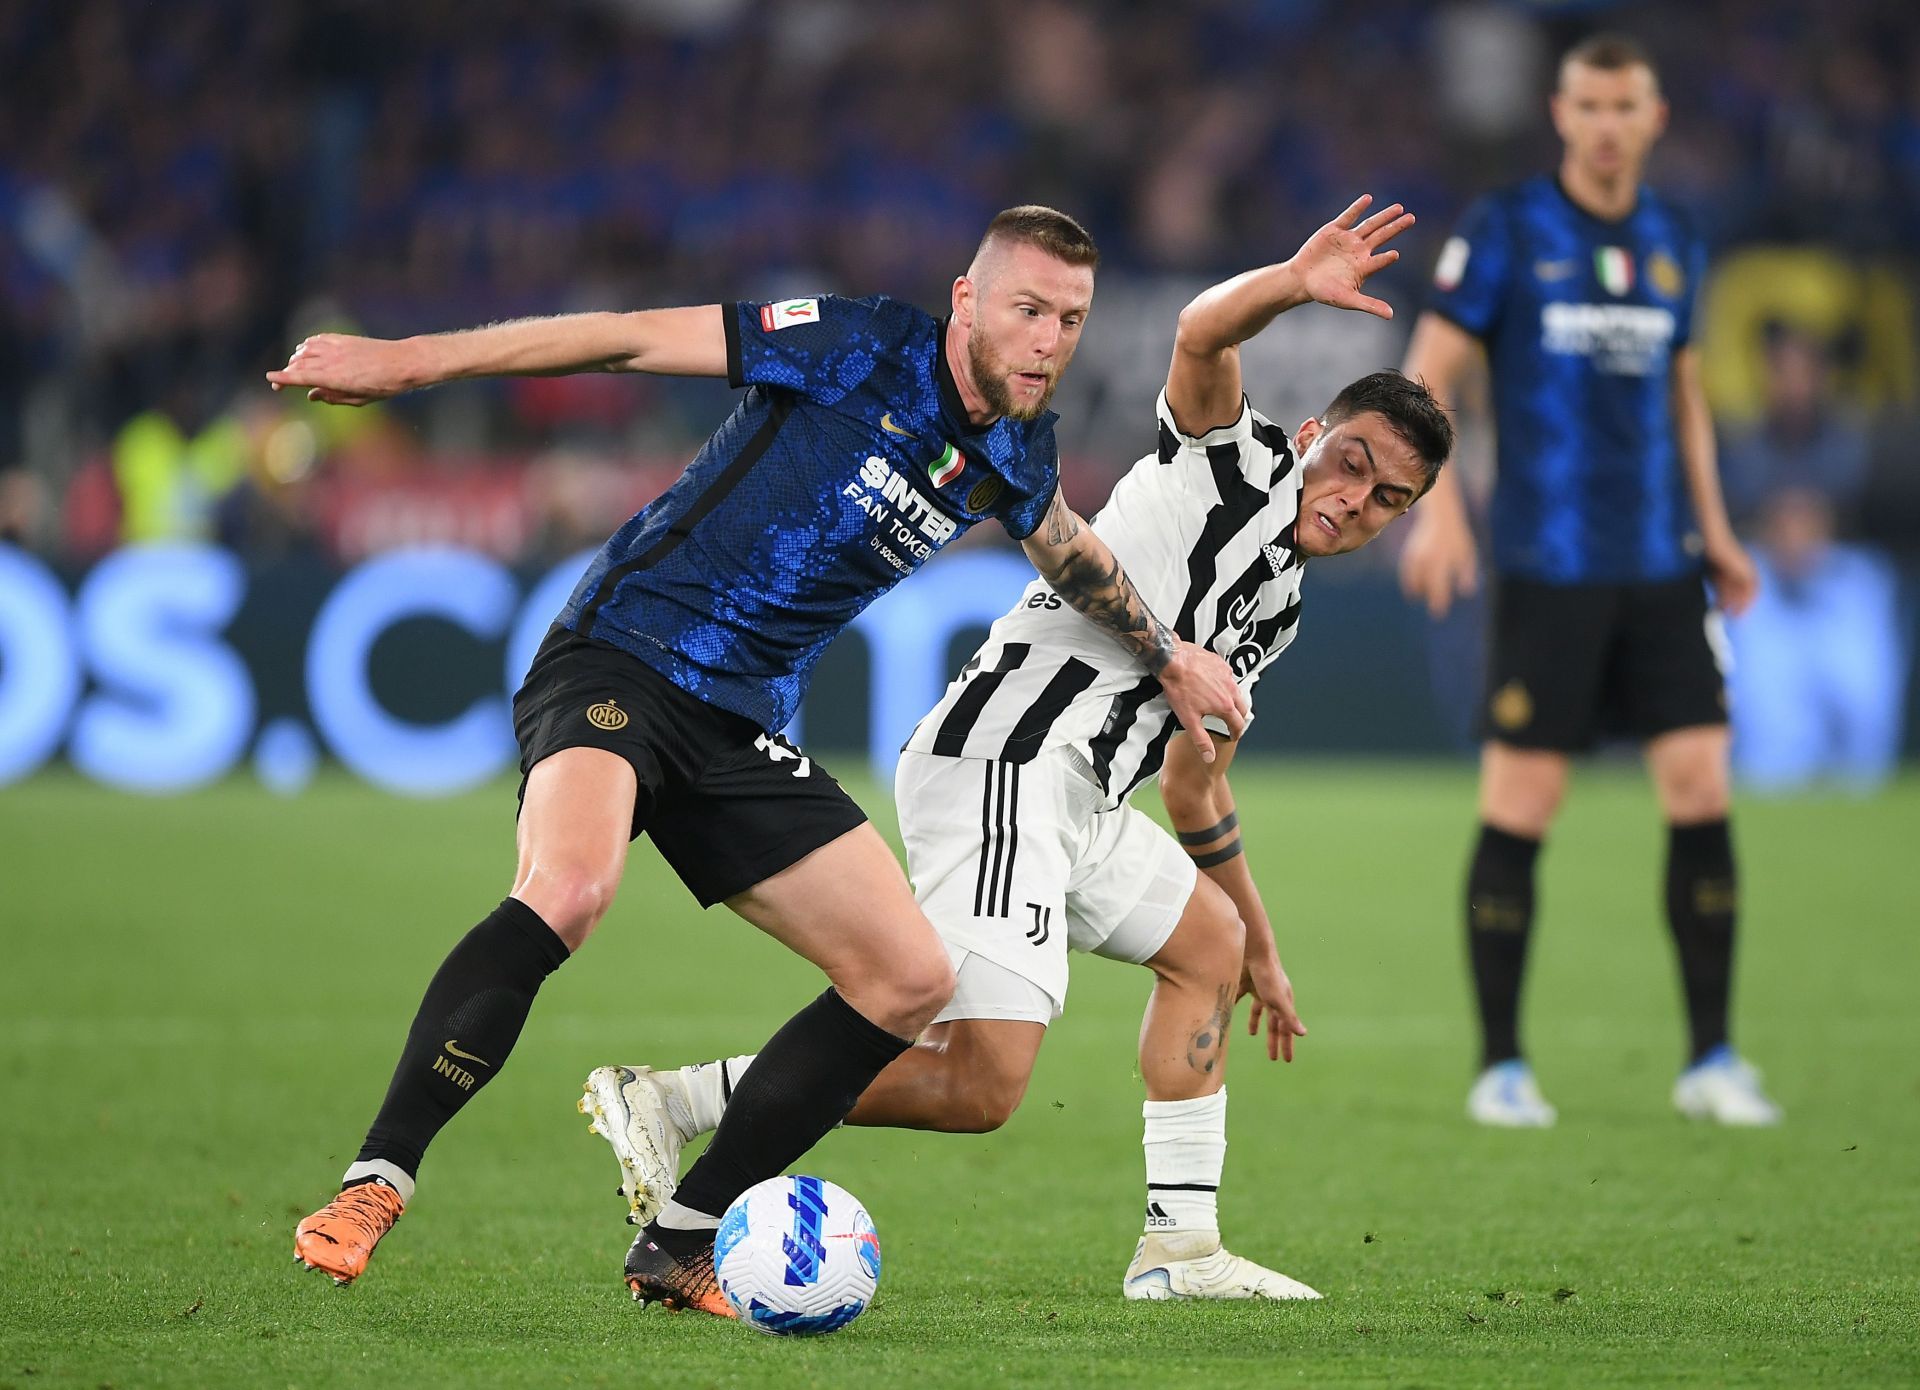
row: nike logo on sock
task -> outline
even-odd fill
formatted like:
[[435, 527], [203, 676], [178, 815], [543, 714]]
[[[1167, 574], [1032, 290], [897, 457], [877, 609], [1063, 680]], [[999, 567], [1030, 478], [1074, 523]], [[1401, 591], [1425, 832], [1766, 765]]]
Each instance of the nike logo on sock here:
[[449, 1055], [464, 1060], [472, 1061], [483, 1066], [491, 1067], [491, 1064], [473, 1054], [463, 1051], [457, 1045], [457, 1039], [449, 1039], [444, 1045], [444, 1049]]

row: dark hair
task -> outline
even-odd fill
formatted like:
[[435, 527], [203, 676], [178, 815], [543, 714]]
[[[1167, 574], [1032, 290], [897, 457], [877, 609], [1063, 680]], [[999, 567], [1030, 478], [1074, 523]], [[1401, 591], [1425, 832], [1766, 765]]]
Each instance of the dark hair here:
[[1561, 59], [1559, 73], [1562, 81], [1568, 66], [1576, 64], [1601, 71], [1618, 71], [1637, 66], [1644, 66], [1653, 77], [1657, 87], [1659, 79], [1658, 71], [1647, 49], [1633, 37], [1617, 32], [1602, 32], [1589, 36], [1568, 50]]
[[1391, 369], [1378, 371], [1358, 379], [1342, 389], [1322, 414], [1322, 423], [1331, 426], [1366, 412], [1381, 414], [1391, 429], [1411, 446], [1421, 461], [1424, 481], [1417, 497], [1429, 491], [1454, 447], [1455, 433], [1451, 420], [1424, 384]]
[[1004, 240], [1028, 244], [1067, 264], [1097, 269], [1100, 255], [1090, 234], [1074, 219], [1054, 209], [1039, 205], [1021, 205], [1001, 211], [989, 224], [976, 252], [976, 257], [995, 241]]

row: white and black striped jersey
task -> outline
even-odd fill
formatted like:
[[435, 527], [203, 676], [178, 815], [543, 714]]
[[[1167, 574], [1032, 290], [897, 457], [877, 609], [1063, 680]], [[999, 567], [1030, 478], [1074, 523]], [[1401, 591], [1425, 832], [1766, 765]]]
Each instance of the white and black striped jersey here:
[[[1173, 624], [1181, 639], [1204, 644], [1223, 656], [1248, 692], [1262, 671], [1291, 642], [1298, 620], [1304, 560], [1293, 542], [1302, 479], [1286, 433], [1244, 402], [1237, 422], [1196, 437], [1179, 431], [1163, 393], [1158, 400], [1158, 450], [1134, 463], [1092, 522], [1154, 612]], [[993, 624], [987, 639], [906, 743], [908, 751], [1026, 763], [1047, 747], [1070, 746], [1087, 760], [1113, 807], [1158, 770], [1176, 726], [1157, 679], [1145, 673], [1115, 640], [1069, 607], [1038, 578], [1012, 610]]]

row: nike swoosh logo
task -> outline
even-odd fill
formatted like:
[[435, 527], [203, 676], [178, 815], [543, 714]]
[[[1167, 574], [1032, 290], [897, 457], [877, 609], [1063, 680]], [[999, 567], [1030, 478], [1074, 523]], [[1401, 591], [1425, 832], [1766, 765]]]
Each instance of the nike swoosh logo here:
[[880, 424], [883, 430], [892, 434], [907, 437], [913, 437], [912, 432], [901, 428], [893, 423], [890, 412], [883, 414]]
[[464, 1051], [457, 1047], [457, 1039], [450, 1039], [444, 1045], [444, 1050], [452, 1056], [464, 1060], [468, 1060], [490, 1068], [491, 1064], [472, 1054]]

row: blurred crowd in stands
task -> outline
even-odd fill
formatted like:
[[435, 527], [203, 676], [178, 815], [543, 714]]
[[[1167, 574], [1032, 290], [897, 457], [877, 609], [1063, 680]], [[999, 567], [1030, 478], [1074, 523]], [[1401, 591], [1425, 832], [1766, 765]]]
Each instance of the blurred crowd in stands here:
[[[1186, 0], [888, 0], [312, 0], [281, 6], [247, 0], [0, 0], [0, 537], [77, 568], [123, 540], [211, 537], [258, 556], [299, 550], [345, 560], [408, 539], [450, 539], [530, 562], [597, 539], [668, 480], [728, 404], [713, 385], [597, 377], [460, 387], [354, 414], [272, 396], [260, 380], [303, 334], [328, 327], [395, 335], [522, 315], [812, 291], [890, 292], [938, 309], [990, 214], [1011, 202], [1050, 202], [1085, 220], [1103, 247], [1102, 304], [1177, 303], [1209, 278], [1278, 257], [1360, 190], [1408, 203], [1422, 219], [1384, 293], [1404, 310], [1378, 357], [1392, 362], [1448, 223], [1477, 191], [1552, 164], [1544, 101], [1558, 50], [1597, 25], [1634, 31], [1657, 55], [1674, 116], [1652, 178], [1695, 214], [1717, 251], [1701, 328], [1735, 509], [1792, 597], [1838, 552], [1890, 577], [1920, 558], [1916, 285], [1920, 285], [1920, 10], [1909, 0], [1700, 0], [1686, 5], [1505, 0]], [[1064, 437], [1078, 494], [1095, 499], [1139, 449], [1163, 347], [1133, 372], [1092, 367], [1060, 397], [1094, 422]], [[1173, 325], [1096, 307], [1088, 335], [1165, 343]]]

